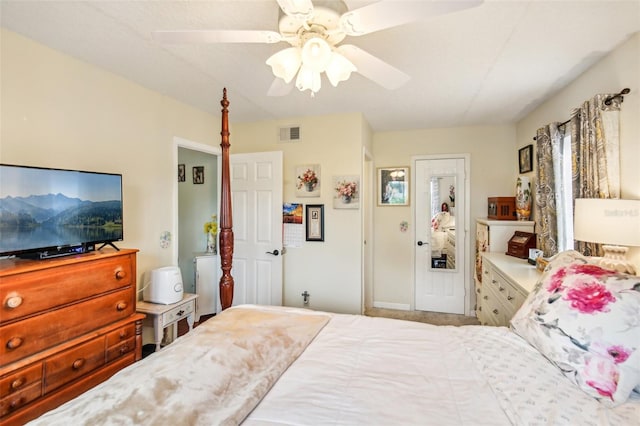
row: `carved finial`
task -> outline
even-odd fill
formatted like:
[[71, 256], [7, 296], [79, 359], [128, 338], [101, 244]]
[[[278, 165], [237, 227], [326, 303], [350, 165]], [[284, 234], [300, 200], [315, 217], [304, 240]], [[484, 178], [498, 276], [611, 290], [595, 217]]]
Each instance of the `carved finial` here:
[[227, 89], [225, 88], [223, 88], [223, 99], [221, 100], [221, 104], [223, 108], [223, 111], [227, 110], [228, 106], [229, 106], [229, 102], [227, 99]]

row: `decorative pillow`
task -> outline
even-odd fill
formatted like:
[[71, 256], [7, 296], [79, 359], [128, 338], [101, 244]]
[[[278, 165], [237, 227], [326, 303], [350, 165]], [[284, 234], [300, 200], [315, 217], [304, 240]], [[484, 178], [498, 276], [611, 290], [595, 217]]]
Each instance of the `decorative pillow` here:
[[624, 402], [635, 388], [640, 389], [640, 277], [628, 275], [605, 269], [589, 262], [588, 258], [575, 251], [566, 251], [555, 256], [547, 266], [541, 278], [511, 321], [511, 328], [559, 368], [564, 374], [584, 391], [608, 406], [615, 406]]

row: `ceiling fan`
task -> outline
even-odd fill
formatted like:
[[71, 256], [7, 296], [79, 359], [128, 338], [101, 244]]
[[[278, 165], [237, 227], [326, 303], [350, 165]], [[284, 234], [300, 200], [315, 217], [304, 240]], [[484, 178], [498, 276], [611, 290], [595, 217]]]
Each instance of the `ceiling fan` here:
[[349, 78], [352, 72], [357, 72], [387, 89], [395, 89], [407, 82], [410, 77], [398, 69], [352, 44], [339, 44], [348, 36], [360, 36], [426, 18], [470, 8], [481, 4], [483, 0], [396, 1], [392, 0], [383, 0], [349, 11], [343, 0], [277, 0], [280, 9], [279, 31], [259, 30], [181, 30], [153, 31], [152, 38], [163, 43], [271, 43], [286, 42], [291, 46], [274, 54], [266, 60], [276, 78], [268, 92], [269, 96], [279, 96], [287, 94], [291, 88], [290, 84], [297, 73], [295, 85], [300, 91], [311, 90], [312, 97], [321, 87], [321, 76], [323, 72], [334, 87]]

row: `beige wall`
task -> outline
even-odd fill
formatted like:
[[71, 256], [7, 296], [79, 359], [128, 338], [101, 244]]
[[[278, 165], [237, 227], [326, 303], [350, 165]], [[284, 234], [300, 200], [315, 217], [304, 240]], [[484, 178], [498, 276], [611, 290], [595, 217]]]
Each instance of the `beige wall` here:
[[[621, 106], [620, 119], [621, 198], [640, 199], [640, 129], [640, 33], [635, 33], [633, 36], [549, 100], [543, 104], [517, 124], [517, 146], [521, 147], [533, 143], [532, 138], [539, 127], [554, 121], [564, 121], [568, 119], [572, 109], [577, 107], [597, 93], [616, 93], [626, 87], [630, 88], [631, 92], [624, 96], [624, 101]], [[640, 248], [632, 248], [630, 255], [639, 270], [640, 268]]]
[[[416, 155], [455, 154], [470, 153], [470, 224], [477, 217], [486, 217], [487, 198], [493, 196], [510, 196], [514, 194], [517, 168], [515, 142], [515, 125], [448, 128], [377, 133], [373, 137], [374, 156], [376, 167], [395, 166], [411, 166], [411, 157]], [[413, 275], [413, 247], [415, 225], [412, 221], [413, 200], [409, 200], [411, 205], [407, 207], [393, 206], [376, 207], [374, 215], [375, 232], [374, 251], [374, 301], [377, 305], [401, 308], [413, 307], [414, 290]], [[475, 234], [473, 225], [470, 234], [470, 251], [467, 255], [467, 262], [472, 266], [475, 243]], [[408, 232], [401, 232], [399, 226], [402, 221], [410, 222]], [[472, 281], [467, 283], [467, 294], [473, 295]], [[470, 304], [473, 309], [474, 299], [470, 298]]]
[[118, 173], [123, 173], [125, 240], [117, 246], [139, 249], [138, 273], [172, 263], [173, 247], [160, 248], [160, 236], [163, 231], [173, 231], [173, 207], [173, 190], [176, 173], [173, 164], [173, 136], [209, 144], [219, 144], [219, 119], [98, 68], [40, 45], [9, 31], [2, 30], [0, 44], [2, 70], [0, 79], [1, 99], [0, 161], [6, 163]]
[[[333, 208], [333, 177], [337, 175], [361, 175], [362, 159], [362, 147], [368, 137], [364, 132], [367, 127], [360, 113], [297, 118], [285, 121], [268, 121], [246, 124], [235, 123], [231, 127], [231, 149], [233, 153], [268, 151], [282, 151], [284, 160], [283, 169], [284, 182], [283, 201], [307, 204], [324, 204], [324, 242], [304, 242], [301, 248], [288, 248], [283, 260], [284, 266], [284, 304], [290, 306], [302, 306], [302, 292], [307, 291], [311, 294], [309, 308], [360, 314], [361, 294], [361, 239], [362, 207], [357, 210]], [[321, 164], [321, 196], [308, 198], [295, 197], [296, 165]], [[300, 126], [302, 138], [300, 142], [290, 143], [276, 143], [277, 128], [292, 125]]]

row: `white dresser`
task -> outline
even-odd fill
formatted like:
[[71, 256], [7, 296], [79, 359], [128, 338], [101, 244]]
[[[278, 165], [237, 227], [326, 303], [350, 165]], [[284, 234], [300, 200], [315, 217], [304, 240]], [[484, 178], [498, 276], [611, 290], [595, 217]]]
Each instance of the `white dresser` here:
[[194, 261], [194, 272], [195, 292], [198, 296], [196, 308], [195, 321], [199, 322], [202, 315], [214, 314], [221, 311], [218, 301], [219, 290], [218, 257], [216, 254], [203, 253], [195, 256]]
[[526, 260], [496, 252], [487, 252], [482, 254], [483, 259], [482, 266], [482, 283], [479, 288], [477, 308], [477, 315], [482, 325], [503, 326], [508, 326], [510, 320], [523, 303], [527, 296], [534, 287], [541, 274], [536, 267], [530, 264]]

